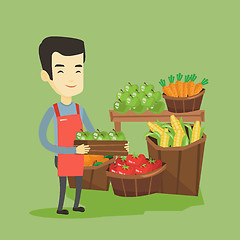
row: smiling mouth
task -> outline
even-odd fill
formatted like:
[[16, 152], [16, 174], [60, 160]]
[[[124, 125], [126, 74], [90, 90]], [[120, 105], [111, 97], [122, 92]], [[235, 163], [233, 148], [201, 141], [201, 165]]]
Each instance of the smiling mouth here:
[[71, 85], [66, 85], [67, 87], [72, 88], [76, 87], [78, 85], [69, 86]]

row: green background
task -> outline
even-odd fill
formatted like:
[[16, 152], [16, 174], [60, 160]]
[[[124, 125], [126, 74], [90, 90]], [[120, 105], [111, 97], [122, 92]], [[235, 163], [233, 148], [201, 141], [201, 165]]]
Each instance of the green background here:
[[[192, 239], [209, 238], [224, 238], [237, 234], [239, 202], [239, 156], [238, 152], [239, 134], [239, 99], [239, 1], [192, 0], [170, 1], [84, 1], [45, 1], [16, 1], [2, 4], [1, 13], [1, 120], [1, 233], [9, 238], [22, 237], [26, 239], [75, 238], [118, 238], [127, 237], [144, 239], [148, 237], [169, 239], [178, 238]], [[47, 84], [41, 81], [40, 76], [41, 69], [38, 54], [38, 46], [46, 36], [66, 36], [84, 39], [86, 46], [86, 54], [84, 92], [73, 99], [84, 107], [95, 128], [110, 130], [114, 127], [109, 118], [108, 110], [112, 108], [116, 92], [129, 81], [140, 84], [145, 81], [154, 84], [160, 91], [159, 79], [175, 73], [196, 73], [200, 79], [207, 77], [210, 83], [207, 87], [202, 106], [206, 111], [206, 131], [207, 137], [201, 183], [201, 193], [198, 198], [158, 195], [128, 200], [114, 196], [111, 191], [107, 193], [83, 191], [82, 203], [89, 211], [81, 215], [73, 213], [58, 219], [54, 213], [57, 206], [59, 186], [56, 171], [53, 162], [53, 154], [45, 150], [41, 145], [38, 138], [38, 129], [41, 119], [48, 108], [60, 99]], [[146, 123], [124, 123], [122, 127], [130, 143], [130, 152], [147, 153], [146, 143], [143, 136], [147, 129]], [[68, 189], [68, 196], [64, 205], [71, 208], [73, 192]], [[51, 124], [48, 138], [53, 141], [53, 129]]]

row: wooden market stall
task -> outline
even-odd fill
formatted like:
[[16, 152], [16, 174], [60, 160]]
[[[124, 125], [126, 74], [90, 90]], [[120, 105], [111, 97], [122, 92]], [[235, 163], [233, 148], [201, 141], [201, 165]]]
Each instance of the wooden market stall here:
[[149, 111], [148, 110], [141, 114], [138, 114], [131, 111], [131, 110], [124, 114], [118, 113], [113, 110], [109, 110], [111, 123], [112, 122], [114, 122], [115, 130], [117, 131], [121, 131], [121, 123], [124, 122], [145, 122], [150, 121], [155, 122], [158, 120], [161, 122], [169, 122], [170, 116], [173, 114], [178, 118], [182, 117], [184, 122], [193, 122], [197, 121], [204, 122], [205, 120], [205, 112], [204, 110], [200, 110], [191, 112], [181, 113], [174, 113], [170, 112], [167, 110], [165, 110], [159, 114], [155, 114]]

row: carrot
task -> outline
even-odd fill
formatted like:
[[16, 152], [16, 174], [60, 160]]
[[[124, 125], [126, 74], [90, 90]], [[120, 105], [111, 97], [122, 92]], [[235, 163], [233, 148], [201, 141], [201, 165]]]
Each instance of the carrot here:
[[203, 88], [203, 84], [204, 85], [208, 84], [208, 79], [206, 79], [204, 78], [201, 83], [196, 84], [194, 91], [194, 95], [200, 93]]
[[196, 80], [197, 76], [194, 74], [192, 74], [189, 82], [188, 83], [188, 96], [193, 96], [194, 94], [195, 85], [194, 81]]
[[178, 97], [183, 97], [183, 82], [182, 84], [181, 80], [183, 76], [180, 72], [176, 77], [177, 77], [177, 80], [175, 84], [176, 86]]
[[172, 74], [169, 78], [168, 76], [169, 82], [169, 86], [171, 89], [174, 95], [174, 97], [178, 97], [178, 95], [176, 87], [174, 83], [174, 78], [175, 78]]
[[190, 79], [190, 75], [185, 75], [185, 82], [183, 84], [183, 97], [187, 97], [188, 95], [188, 83]]
[[165, 94], [168, 96], [174, 96], [174, 93], [172, 91], [170, 87], [166, 86], [166, 83], [164, 79], [161, 79], [159, 82], [159, 83], [162, 87], [164, 95]]

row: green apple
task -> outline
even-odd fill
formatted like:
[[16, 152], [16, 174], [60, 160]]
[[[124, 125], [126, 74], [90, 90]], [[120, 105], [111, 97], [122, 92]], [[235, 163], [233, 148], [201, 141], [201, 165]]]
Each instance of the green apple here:
[[140, 105], [136, 107], [132, 107], [131, 110], [135, 113], [139, 114], [144, 113], [147, 109], [147, 107], [142, 105]]
[[136, 84], [131, 85], [133, 86], [133, 89], [138, 91], [139, 90], [139, 86]]
[[165, 106], [164, 102], [160, 101], [156, 102], [158, 101], [154, 102], [149, 108], [149, 112], [150, 111], [153, 113], [160, 113], [164, 110]]
[[115, 130], [113, 129], [114, 130], [109, 132], [109, 136], [111, 140], [116, 140], [117, 139], [117, 135]]
[[104, 140], [102, 141], [107, 140], [111, 140], [111, 139], [108, 134], [107, 132], [103, 131], [98, 135], [97, 140]]
[[77, 132], [76, 135], [76, 140], [80, 140], [81, 137], [83, 133], [83, 129], [79, 129], [81, 130]]
[[151, 84], [148, 85], [145, 81], [143, 85], [142, 84], [140, 88], [143, 93], [144, 91], [147, 95], [151, 90], [154, 90], [154, 86]]
[[117, 99], [119, 99], [123, 102], [125, 102], [128, 97], [130, 96], [130, 93], [129, 92], [125, 92], [121, 89], [117, 94], [116, 97], [117, 95]]
[[115, 129], [112, 129], [108, 134], [111, 139], [115, 134], [115, 132], [116, 134]]
[[127, 140], [126, 139], [124, 133], [121, 131], [117, 131], [119, 132], [115, 132], [112, 137], [112, 140], [121, 141]]
[[128, 83], [125, 87], [125, 89], [124, 87], [125, 91], [130, 93], [131, 94], [135, 91], [139, 89], [138, 85], [134, 84], [132, 85], [129, 81]]
[[132, 97], [134, 97], [138, 96], [139, 92], [137, 89], [135, 90], [131, 93]]
[[141, 103], [142, 105], [147, 107], [147, 108], [151, 106], [151, 104], [152, 106], [155, 101], [156, 100], [152, 97], [148, 97], [146, 94], [146, 96], [142, 98], [142, 102]]
[[132, 107], [140, 105], [141, 103], [140, 99], [137, 97], [133, 97], [131, 94], [129, 98], [127, 98], [126, 103], [127, 106]]
[[147, 95], [149, 96], [147, 97], [152, 97], [156, 100], [154, 101], [160, 101], [162, 97], [162, 96], [161, 92], [157, 91], [156, 92], [153, 90], [151, 90]]
[[142, 100], [142, 98], [146, 96], [146, 93], [142, 91], [138, 92], [137, 96], [140, 100], [141, 102]]
[[89, 131], [85, 131], [84, 133], [86, 141], [87, 140], [94, 140], [93, 134]]
[[96, 139], [97, 139], [98, 135], [100, 134], [100, 130], [98, 128], [93, 134], [93, 138]]
[[118, 140], [122, 141], [120, 140], [126, 140], [125, 134], [121, 131], [117, 131], [116, 133], [118, 137]]
[[129, 111], [130, 109], [131, 108], [124, 103], [124, 102], [119, 99], [119, 100], [114, 103], [114, 111], [118, 112], [119, 113], [125, 113]]
[[81, 136], [82, 136], [82, 132], [77, 132], [76, 135], [76, 140], [80, 140]]
[[86, 135], [84, 134], [82, 134], [80, 138], [80, 140], [86, 140]]

